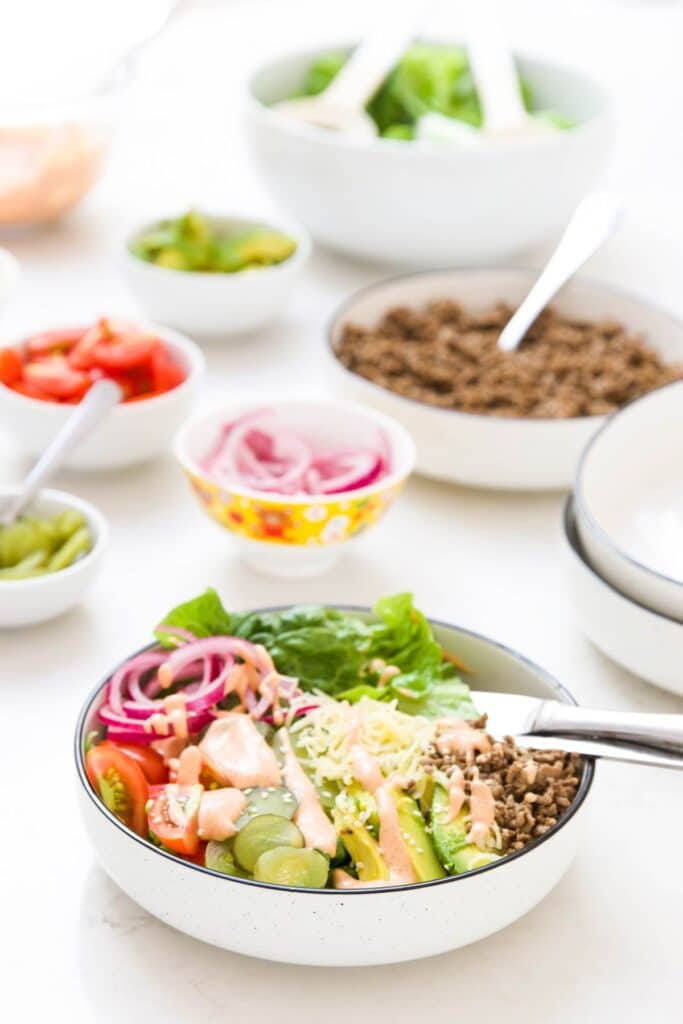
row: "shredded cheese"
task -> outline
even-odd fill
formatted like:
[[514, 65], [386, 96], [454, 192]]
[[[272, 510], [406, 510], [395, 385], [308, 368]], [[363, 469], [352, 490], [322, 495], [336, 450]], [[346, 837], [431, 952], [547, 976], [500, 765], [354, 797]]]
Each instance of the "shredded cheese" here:
[[424, 775], [421, 762], [435, 734], [435, 724], [420, 716], [411, 716], [398, 711], [395, 702], [380, 702], [364, 697], [354, 706], [317, 695], [320, 706], [298, 721], [292, 728], [298, 750], [303, 753], [306, 768], [319, 788], [332, 781], [346, 787], [353, 782], [352, 757], [353, 743], [358, 743], [377, 760], [385, 777], [413, 778], [417, 784]]

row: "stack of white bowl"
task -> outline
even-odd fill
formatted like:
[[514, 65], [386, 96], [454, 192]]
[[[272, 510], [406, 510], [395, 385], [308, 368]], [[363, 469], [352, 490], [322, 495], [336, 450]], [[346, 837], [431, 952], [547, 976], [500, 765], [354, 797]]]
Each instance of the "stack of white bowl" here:
[[649, 393], [610, 418], [585, 449], [577, 471], [574, 493], [565, 508], [566, 561], [569, 585], [579, 623], [590, 640], [606, 655], [639, 676], [673, 692], [683, 695], [683, 380]]

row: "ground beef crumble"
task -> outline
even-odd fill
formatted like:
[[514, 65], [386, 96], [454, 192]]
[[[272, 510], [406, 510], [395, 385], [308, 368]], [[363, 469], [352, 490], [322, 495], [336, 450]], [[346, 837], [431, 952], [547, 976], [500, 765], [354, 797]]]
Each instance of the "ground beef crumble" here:
[[[490, 752], [478, 754], [472, 759], [456, 753], [440, 753], [434, 747], [430, 748], [423, 762], [425, 769], [430, 772], [438, 769], [448, 775], [454, 766], [460, 767], [468, 782], [477, 776], [491, 787], [495, 802], [495, 820], [500, 830], [503, 853], [510, 853], [520, 849], [549, 830], [567, 810], [576, 796], [580, 782], [581, 764], [579, 755], [558, 750], [532, 750], [519, 748], [511, 736], [499, 741], [490, 736], [493, 746]], [[472, 725], [476, 728], [484, 728], [485, 717]]]
[[516, 352], [504, 353], [497, 348], [498, 337], [514, 310], [502, 302], [485, 311], [473, 314], [451, 300], [440, 300], [419, 309], [399, 307], [389, 310], [373, 328], [346, 323], [335, 351], [345, 368], [399, 395], [445, 409], [512, 418], [569, 418], [608, 414], [649, 391], [683, 377], [683, 366], [667, 364], [643, 338], [614, 321], [593, 322], [561, 316], [550, 307], [543, 311]]

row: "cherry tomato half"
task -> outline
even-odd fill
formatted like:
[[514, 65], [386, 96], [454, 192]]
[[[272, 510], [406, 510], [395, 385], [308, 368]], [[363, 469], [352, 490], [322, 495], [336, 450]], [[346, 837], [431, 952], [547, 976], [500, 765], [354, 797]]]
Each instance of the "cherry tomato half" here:
[[110, 740], [105, 740], [98, 745], [98, 749], [107, 749], [111, 748], [119, 750], [138, 764], [150, 786], [163, 785], [168, 782], [168, 771], [163, 758], [158, 752], [147, 746], [139, 746], [115, 742]]
[[87, 374], [71, 368], [63, 356], [54, 356], [44, 360], [26, 363], [23, 369], [24, 382], [33, 384], [56, 399], [67, 399], [83, 396], [91, 385], [91, 381]]
[[88, 751], [85, 758], [86, 770], [89, 781], [107, 808], [121, 821], [139, 835], [147, 837], [147, 830], [145, 807], [148, 797], [148, 785], [141, 768], [131, 757], [111, 745], [107, 747], [101, 744]]
[[188, 786], [168, 784], [157, 793], [148, 812], [149, 828], [165, 847], [184, 856], [194, 857], [198, 852], [201, 845], [197, 830], [199, 808], [203, 787], [199, 784]]

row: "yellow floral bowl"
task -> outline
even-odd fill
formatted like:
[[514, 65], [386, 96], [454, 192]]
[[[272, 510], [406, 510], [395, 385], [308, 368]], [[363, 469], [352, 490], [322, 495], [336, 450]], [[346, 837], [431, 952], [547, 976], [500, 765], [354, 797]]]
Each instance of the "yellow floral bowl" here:
[[[207, 514], [234, 535], [245, 561], [258, 571], [284, 578], [300, 578], [317, 575], [333, 565], [343, 546], [375, 524], [393, 502], [414, 467], [416, 449], [408, 432], [393, 419], [356, 403], [339, 400], [296, 399], [283, 401], [235, 402], [190, 421], [183, 429], [176, 443], [176, 454], [195, 494]], [[339, 447], [360, 444], [373, 434], [381, 433], [387, 447], [389, 471], [371, 484], [351, 491], [326, 495], [280, 495], [214, 479], [203, 465], [225, 426], [248, 413], [264, 408], [276, 409], [279, 416], [307, 437], [315, 436], [315, 430], [324, 430], [326, 444], [335, 439]]]

